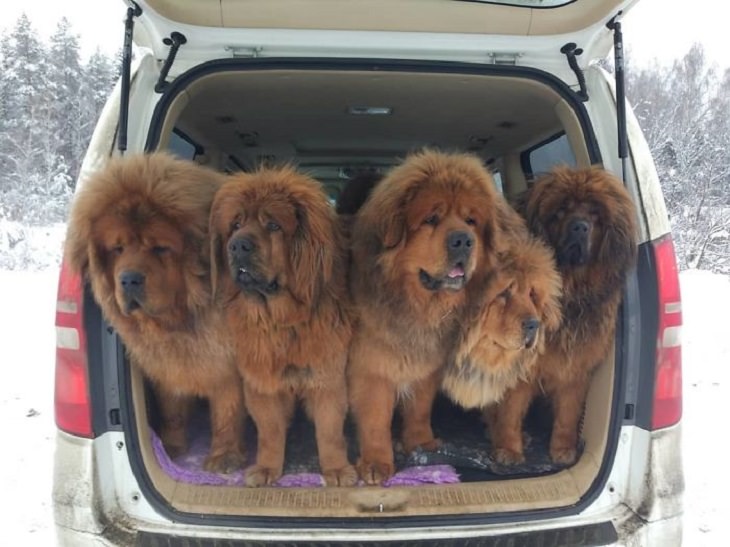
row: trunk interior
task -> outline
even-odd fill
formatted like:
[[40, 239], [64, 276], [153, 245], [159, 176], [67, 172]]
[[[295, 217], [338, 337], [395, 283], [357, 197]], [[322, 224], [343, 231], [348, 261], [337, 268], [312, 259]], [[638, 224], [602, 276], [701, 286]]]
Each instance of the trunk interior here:
[[[190, 79], [187, 85], [167, 91], [148, 147], [174, 150], [180, 155], [227, 171], [250, 170], [261, 164], [291, 163], [320, 181], [333, 201], [348, 181], [362, 170], [386, 171], [409, 152], [425, 146], [476, 153], [494, 174], [500, 190], [508, 197], [525, 189], [531, 176], [559, 162], [584, 166], [599, 160], [592, 143], [592, 132], [583, 120], [582, 107], [566, 89], [558, 89], [545, 77], [534, 78], [524, 70], [497, 69], [482, 74], [393, 68], [387, 70], [266, 67], [242, 70], [224, 66]], [[201, 404], [191, 427], [191, 455], [169, 462], [153, 432], [157, 417], [154, 402], [139, 371], [131, 366], [128, 398], [134, 409], [134, 428], [146, 481], [173, 510], [198, 515], [262, 517], [406, 517], [496, 513], [553, 509], [574, 506], [591, 491], [609, 451], [614, 393], [615, 362], [613, 354], [595, 371], [582, 422], [580, 458], [573, 466], [554, 466], [549, 459], [550, 408], [536, 403], [527, 419], [527, 463], [510, 469], [498, 465], [489, 458], [489, 439], [478, 412], [461, 410], [442, 397], [434, 407], [434, 428], [445, 444], [437, 453], [396, 454], [399, 469], [420, 465], [451, 465], [458, 475], [458, 482], [381, 487], [325, 488], [302, 474], [319, 472], [312, 424], [299, 412], [288, 434], [285, 474], [300, 476], [288, 486], [254, 489], [242, 487], [240, 477], [201, 477], [197, 448], [204, 453], [209, 432], [205, 404]], [[358, 456], [353, 424], [345, 424], [352, 462]], [[255, 427], [248, 421], [247, 447], [255, 447]]]

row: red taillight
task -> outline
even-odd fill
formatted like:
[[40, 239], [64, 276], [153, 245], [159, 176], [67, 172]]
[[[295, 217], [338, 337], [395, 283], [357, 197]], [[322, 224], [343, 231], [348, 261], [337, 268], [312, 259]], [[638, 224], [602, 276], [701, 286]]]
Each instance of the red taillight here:
[[70, 271], [64, 261], [61, 266], [58, 290], [56, 314], [56, 359], [55, 382], [55, 420], [58, 428], [73, 435], [89, 438], [93, 437], [88, 382], [87, 354], [85, 332], [83, 326], [83, 284], [80, 276]]
[[676, 424], [680, 421], [682, 414], [682, 377], [681, 354], [681, 331], [682, 321], [680, 287], [676, 258], [672, 238], [668, 235], [654, 243], [658, 289], [659, 316], [656, 361], [655, 390], [653, 408], [652, 428], [656, 430]]

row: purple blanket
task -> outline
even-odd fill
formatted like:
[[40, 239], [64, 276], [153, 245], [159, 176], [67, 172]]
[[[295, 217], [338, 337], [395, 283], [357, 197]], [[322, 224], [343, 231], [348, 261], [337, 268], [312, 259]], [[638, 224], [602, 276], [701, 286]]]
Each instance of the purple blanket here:
[[[163, 447], [159, 438], [153, 431], [152, 436], [152, 442], [156, 459], [164, 471], [172, 478], [178, 481], [193, 484], [241, 486], [244, 482], [245, 469], [227, 475], [208, 472], [203, 469], [203, 462], [208, 450], [208, 440], [203, 437], [197, 437], [190, 443], [190, 449], [188, 453], [173, 460], [168, 456]], [[385, 482], [382, 486], [412, 486], [424, 484], [444, 484], [459, 483], [459, 478], [454, 468], [450, 465], [411, 466], [401, 470]], [[285, 487], [317, 487], [325, 485], [323, 477], [319, 474], [307, 472], [285, 474], [276, 482], [274, 486]]]

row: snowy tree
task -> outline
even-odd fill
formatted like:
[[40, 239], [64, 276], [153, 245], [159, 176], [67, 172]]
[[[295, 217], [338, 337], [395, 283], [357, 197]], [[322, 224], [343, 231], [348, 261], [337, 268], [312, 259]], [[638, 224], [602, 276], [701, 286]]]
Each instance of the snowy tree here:
[[688, 53], [669, 68], [654, 66], [637, 69], [633, 67], [628, 72], [628, 93], [653, 153], [671, 220], [681, 266], [730, 272], [730, 216], [729, 212], [730, 187], [729, 183], [730, 171], [730, 123], [728, 119], [730, 104], [730, 78], [727, 74], [720, 82], [714, 68], [708, 65], [702, 45], [694, 45]]
[[82, 76], [78, 36], [73, 33], [69, 21], [64, 17], [59, 22], [55, 31], [50, 40], [47, 77], [49, 87], [53, 150], [47, 160], [46, 176], [50, 179], [59, 179], [64, 178], [69, 181], [77, 177], [84, 142], [81, 125], [82, 99], [80, 91]]
[[[44, 182], [39, 180], [37, 169], [45, 160], [49, 112], [50, 105], [48, 100], [45, 55], [45, 49], [26, 15], [22, 15], [9, 35], [2, 42], [2, 96], [4, 119], [0, 141], [0, 168], [1, 172], [0, 189], [9, 198], [22, 194], [28, 188]], [[8, 198], [9, 208], [17, 208], [16, 200]]]
[[22, 15], [11, 30], [0, 35], [0, 195], [0, 218], [31, 224], [44, 224], [64, 220], [79, 167], [99, 113], [116, 79], [117, 69], [113, 60], [97, 51], [84, 66], [80, 61], [79, 41], [66, 18], [60, 21], [46, 48], [27, 17]]

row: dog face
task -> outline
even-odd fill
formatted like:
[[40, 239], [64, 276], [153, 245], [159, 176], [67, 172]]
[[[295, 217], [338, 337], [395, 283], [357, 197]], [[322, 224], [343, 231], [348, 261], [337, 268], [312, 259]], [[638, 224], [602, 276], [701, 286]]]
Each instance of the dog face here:
[[489, 294], [482, 318], [481, 331], [488, 334], [490, 342], [500, 349], [508, 352], [534, 349], [542, 343], [546, 331], [554, 331], [559, 327], [561, 318], [559, 297], [560, 293], [560, 278], [555, 269], [547, 249], [541, 248], [537, 242], [526, 242], [523, 247], [499, 255], [500, 264], [489, 289]]
[[170, 221], [157, 217], [141, 220], [139, 208], [129, 207], [124, 217], [104, 216], [95, 225], [97, 259], [110, 285], [114, 287], [114, 297], [121, 314], [128, 315], [139, 313], [155, 317], [167, 314], [183, 313], [186, 304], [185, 255], [187, 250], [181, 230]]
[[491, 253], [492, 241], [495, 228], [495, 193], [491, 179], [477, 159], [464, 155], [451, 155], [433, 152], [424, 152], [410, 157], [376, 186], [371, 197], [359, 214], [354, 231], [354, 237], [361, 242], [370, 243], [368, 254], [375, 256], [385, 282], [406, 291], [411, 301], [427, 301], [433, 294], [442, 300], [463, 299], [463, 290], [473, 276], [479, 265], [486, 266], [487, 255]]
[[278, 299], [287, 299], [302, 307], [311, 307], [318, 293], [331, 278], [336, 250], [335, 218], [333, 210], [317, 182], [288, 168], [263, 170], [253, 174], [235, 175], [219, 192], [213, 205], [211, 219], [212, 246], [215, 283], [232, 296], [239, 294], [253, 302], [269, 305]]
[[151, 321], [171, 330], [186, 325], [211, 302], [208, 274], [207, 223], [212, 199], [221, 182], [220, 174], [188, 162], [176, 159], [163, 153], [113, 158], [108, 166], [93, 176], [79, 192], [72, 207], [66, 244], [66, 258], [72, 267], [89, 278], [95, 297], [112, 323], [121, 320], [134, 323]]
[[412, 276], [417, 276], [423, 288], [429, 291], [458, 291], [464, 288], [481, 257], [481, 246], [480, 229], [485, 224], [484, 212], [478, 209], [478, 203], [470, 203], [466, 195], [449, 195], [437, 188], [426, 188], [418, 192], [405, 208], [404, 215], [406, 227], [404, 247], [401, 256], [403, 268]]
[[557, 168], [550, 174], [537, 181], [528, 199], [526, 217], [532, 230], [543, 237], [555, 249], [558, 265], [562, 268], [579, 268], [597, 264], [616, 264], [622, 269], [632, 262], [635, 252], [635, 224], [633, 204], [621, 182], [609, 173], [597, 168], [579, 169]]

